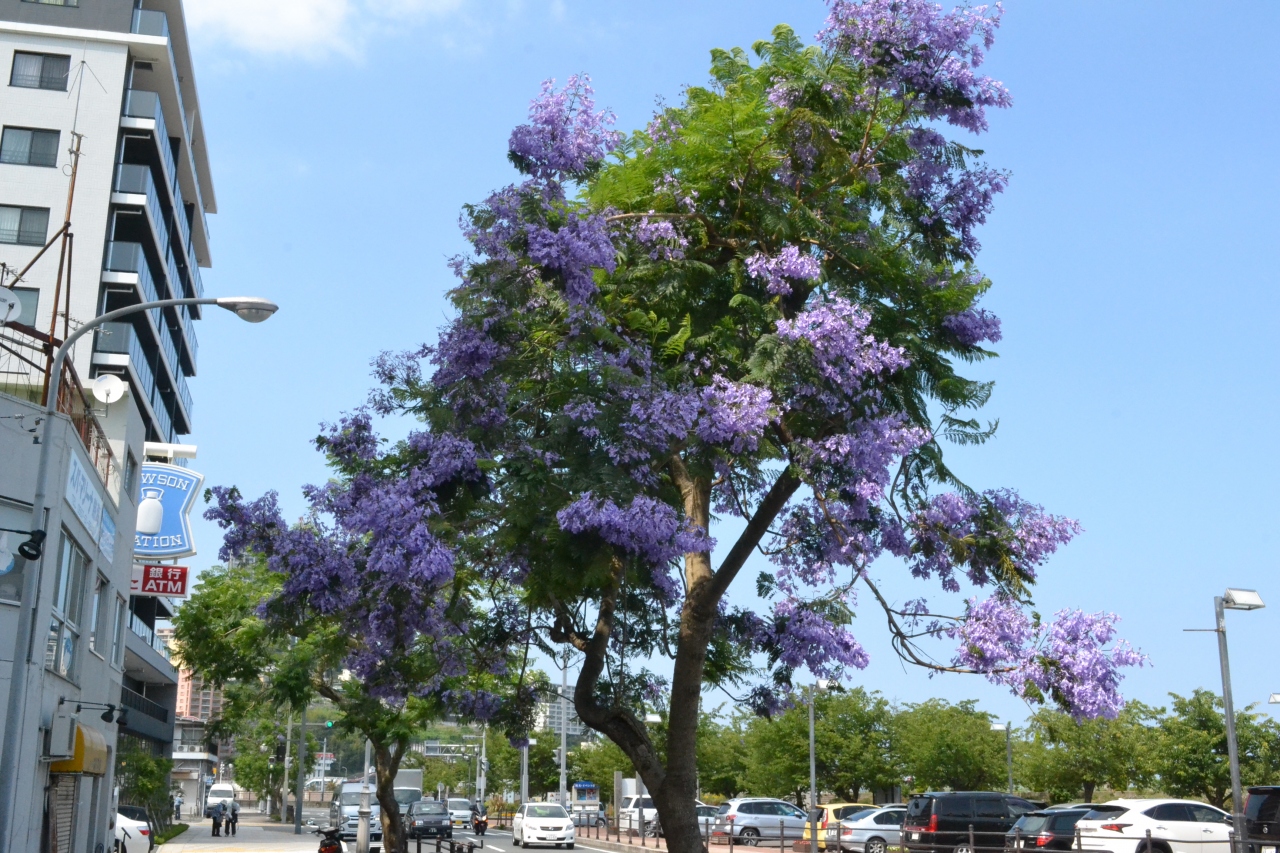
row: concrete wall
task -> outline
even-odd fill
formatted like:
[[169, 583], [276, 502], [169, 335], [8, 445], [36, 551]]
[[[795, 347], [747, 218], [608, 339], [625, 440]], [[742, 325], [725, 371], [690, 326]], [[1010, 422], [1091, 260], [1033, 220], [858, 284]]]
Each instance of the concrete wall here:
[[60, 6], [16, 0], [0, 0], [0, 20], [42, 25], [103, 30], [126, 33], [131, 29], [133, 1], [129, 0], [79, 0], [79, 6]]

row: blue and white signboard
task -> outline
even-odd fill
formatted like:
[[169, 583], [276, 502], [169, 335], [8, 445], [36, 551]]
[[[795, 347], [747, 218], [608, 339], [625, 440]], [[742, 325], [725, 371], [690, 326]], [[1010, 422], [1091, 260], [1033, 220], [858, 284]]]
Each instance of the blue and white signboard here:
[[191, 534], [190, 516], [203, 481], [202, 475], [182, 467], [160, 463], [144, 463], [141, 472], [141, 498], [139, 502], [134, 551], [135, 558], [164, 559], [187, 557], [196, 553]]
[[98, 540], [104, 509], [104, 503], [98, 492], [96, 477], [92, 479], [80, 462], [76, 453], [72, 452], [69, 457], [68, 474], [65, 493], [65, 500], [86, 529], [93, 540]]

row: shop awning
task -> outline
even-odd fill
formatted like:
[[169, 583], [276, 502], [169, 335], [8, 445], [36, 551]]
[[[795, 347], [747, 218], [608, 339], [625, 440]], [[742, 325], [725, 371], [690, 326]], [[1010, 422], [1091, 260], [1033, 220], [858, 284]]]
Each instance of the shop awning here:
[[74, 752], [72, 758], [50, 763], [50, 774], [79, 774], [101, 776], [107, 773], [108, 747], [105, 737], [96, 730], [77, 723]]

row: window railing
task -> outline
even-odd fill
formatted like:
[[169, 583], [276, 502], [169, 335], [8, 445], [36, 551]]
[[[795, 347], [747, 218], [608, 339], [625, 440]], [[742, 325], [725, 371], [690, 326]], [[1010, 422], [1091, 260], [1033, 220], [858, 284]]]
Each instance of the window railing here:
[[[144, 297], [151, 302], [159, 299], [141, 243], [113, 242], [108, 244], [107, 261], [107, 270], [121, 272], [132, 272], [138, 275]], [[167, 358], [168, 370], [181, 394], [185, 389], [185, 379], [171, 328], [160, 309], [151, 309], [148, 313], [152, 318], [160, 344]], [[187, 343], [190, 348], [190, 361], [193, 367], [195, 359], [194, 345], [190, 334], [192, 330], [186, 306], [180, 306], [177, 314], [182, 330], [188, 334]], [[189, 402], [189, 392], [183, 402]], [[190, 414], [191, 410], [189, 405], [186, 413]]]
[[167, 708], [125, 687], [121, 686], [121, 704], [126, 708], [156, 719], [163, 723], [168, 723], [170, 719], [170, 713]]
[[158, 93], [142, 90], [129, 89], [126, 93], [124, 116], [154, 120], [156, 126], [155, 135], [170, 187], [175, 189], [178, 185], [178, 168], [174, 158], [160, 98]]
[[128, 355], [135, 379], [142, 386], [138, 389], [149, 402], [157, 420], [158, 431], [164, 441], [171, 441], [173, 436], [172, 419], [156, 379], [150, 359], [145, 352], [137, 335], [136, 329], [129, 323], [103, 323], [96, 334], [95, 350], [99, 352]]

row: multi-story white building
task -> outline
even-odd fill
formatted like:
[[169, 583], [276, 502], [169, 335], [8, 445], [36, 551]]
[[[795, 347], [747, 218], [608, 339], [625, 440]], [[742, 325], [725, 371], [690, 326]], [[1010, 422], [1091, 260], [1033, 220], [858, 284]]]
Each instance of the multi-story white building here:
[[[570, 693], [563, 702], [558, 698], [538, 702], [535, 714], [535, 730], [550, 731], [557, 735], [561, 734], [561, 730], [567, 713], [567, 728], [564, 733], [570, 738], [580, 738], [586, 734], [587, 730], [574, 711]], [[561, 688], [555, 688], [558, 693]]]
[[[155, 624], [173, 614], [168, 599], [130, 597], [140, 464], [193, 430], [193, 403], [187, 380], [197, 372], [196, 309], [156, 310], [105, 326], [79, 342], [64, 376], [57, 421], [46, 426], [53, 453], [49, 517], [31, 518], [38, 448], [32, 444], [44, 398], [50, 353], [72, 330], [107, 311], [148, 300], [204, 295], [199, 270], [211, 263], [206, 215], [216, 211], [181, 0], [0, 0], [0, 284], [17, 297], [22, 313], [0, 329], [0, 528], [49, 531], [42, 561], [29, 563], [15, 552], [22, 536], [0, 537], [0, 723], [7, 723], [10, 670], [16, 653], [27, 686], [16, 778], [0, 780], [18, 795], [1, 851], [56, 849], [69, 853], [111, 849], [115, 758], [126, 748], [172, 755], [178, 678]], [[25, 642], [15, 638], [23, 580], [33, 572], [41, 578], [34, 614], [44, 654], [25, 662]], [[128, 385], [125, 398], [104, 406], [82, 390], [95, 378], [110, 372]]]

